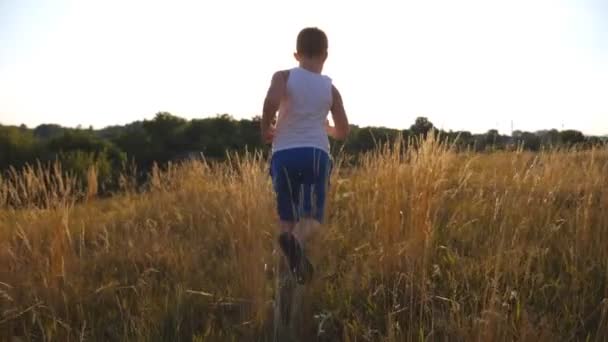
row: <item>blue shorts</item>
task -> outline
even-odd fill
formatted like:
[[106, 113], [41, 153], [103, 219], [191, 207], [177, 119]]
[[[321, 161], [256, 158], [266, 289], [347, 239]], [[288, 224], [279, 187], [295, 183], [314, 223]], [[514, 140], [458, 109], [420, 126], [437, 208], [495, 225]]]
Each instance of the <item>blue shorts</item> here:
[[326, 193], [329, 183], [329, 177], [331, 170], [331, 161], [329, 155], [323, 150], [311, 147], [303, 147], [277, 151], [272, 155], [270, 169], [274, 190], [276, 194], [277, 206], [279, 216], [282, 221], [294, 222], [303, 217], [315, 218], [318, 222], [323, 222]]

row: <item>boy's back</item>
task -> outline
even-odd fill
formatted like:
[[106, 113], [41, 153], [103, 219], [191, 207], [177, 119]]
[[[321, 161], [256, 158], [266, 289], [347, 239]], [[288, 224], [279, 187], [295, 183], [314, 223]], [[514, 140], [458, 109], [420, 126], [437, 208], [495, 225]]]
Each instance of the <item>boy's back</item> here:
[[314, 147], [329, 152], [329, 142], [326, 130], [326, 120], [332, 105], [332, 82], [329, 77], [309, 71], [300, 66], [284, 72], [287, 79], [285, 95], [281, 101], [273, 142], [273, 152], [298, 147]]

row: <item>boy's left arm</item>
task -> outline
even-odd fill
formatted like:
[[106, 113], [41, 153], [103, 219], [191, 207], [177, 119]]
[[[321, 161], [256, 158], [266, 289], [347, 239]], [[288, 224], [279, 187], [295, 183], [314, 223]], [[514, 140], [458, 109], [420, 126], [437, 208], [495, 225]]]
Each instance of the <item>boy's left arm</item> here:
[[286, 83], [287, 79], [286, 71], [278, 71], [273, 75], [270, 86], [267, 92], [263, 107], [263, 112], [261, 124], [261, 132], [262, 138], [265, 143], [271, 143], [274, 137], [274, 131], [273, 122], [280, 105], [280, 103], [285, 94]]

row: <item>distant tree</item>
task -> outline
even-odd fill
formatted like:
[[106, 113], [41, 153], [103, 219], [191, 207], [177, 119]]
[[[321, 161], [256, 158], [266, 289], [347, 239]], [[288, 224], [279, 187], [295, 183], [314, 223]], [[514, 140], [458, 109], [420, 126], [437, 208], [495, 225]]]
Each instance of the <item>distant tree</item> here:
[[74, 150], [70, 151], [63, 151], [57, 154], [57, 159], [61, 164], [63, 170], [69, 172], [75, 176], [82, 186], [86, 185], [88, 172], [92, 167], [96, 170], [97, 180], [101, 185], [101, 190], [107, 190], [107, 186], [112, 186], [118, 181], [119, 171], [116, 166], [107, 150], [103, 150], [95, 152], [87, 152], [80, 150]]
[[227, 150], [234, 151], [245, 145], [239, 141], [238, 132], [238, 123], [230, 116], [226, 114], [219, 115], [209, 121], [209, 130], [205, 144], [205, 151], [207, 156], [214, 158], [225, 158]]
[[433, 124], [425, 117], [419, 117], [417, 118], [416, 118], [415, 122], [410, 128], [411, 133], [415, 136], [426, 136], [428, 132], [435, 128]]
[[[158, 112], [152, 120], [137, 121], [127, 125], [110, 126], [96, 131], [91, 125], [86, 129], [65, 128], [54, 124], [42, 124], [31, 130], [24, 125], [16, 126], [0, 126], [0, 171], [12, 166], [17, 167], [39, 160], [46, 161], [59, 159], [65, 163], [66, 167], [76, 173], [83, 173], [94, 163], [99, 170], [99, 175], [112, 179], [127, 159], [136, 163], [142, 181], [153, 163], [164, 164], [182, 156], [198, 155], [201, 151], [207, 159], [224, 159], [228, 151], [240, 153], [247, 149], [268, 152], [269, 148], [261, 142], [259, 134], [260, 117], [236, 120], [228, 113], [201, 119], [187, 120], [165, 112]], [[514, 131], [512, 136], [503, 136], [496, 130], [490, 130], [484, 134], [473, 134], [469, 132], [440, 131], [441, 137], [458, 148], [485, 151], [489, 145], [495, 150], [519, 145], [528, 150], [537, 151], [545, 146], [576, 145], [585, 148], [608, 142], [608, 137], [597, 138], [584, 136], [581, 132], [573, 130], [558, 131], [553, 129], [534, 133]], [[357, 155], [384, 144], [392, 144], [400, 134], [405, 138], [425, 136], [436, 127], [425, 117], [417, 117], [410, 129], [400, 130], [383, 127], [361, 127], [351, 124], [351, 134], [344, 142], [332, 141], [332, 151], [342, 151], [355, 157], [348, 163], [357, 161]]]
[[79, 150], [89, 152], [93, 152], [102, 150], [109, 146], [107, 142], [98, 138], [86, 131], [78, 130], [73, 130], [69, 131], [66, 131], [61, 135], [50, 140], [47, 145], [49, 149], [54, 152]]
[[186, 124], [186, 120], [182, 118], [173, 115], [167, 112], [160, 112], [156, 114], [154, 119], [150, 121], [143, 121], [143, 127], [146, 131], [151, 136], [154, 141], [165, 143], [170, 140], [171, 136], [175, 134], [177, 130], [184, 126]]
[[581, 144], [585, 142], [585, 138], [583, 134], [579, 131], [575, 130], [567, 130], [559, 132], [560, 139], [562, 143], [568, 146], [571, 146]]
[[34, 136], [37, 138], [45, 140], [46, 139], [50, 139], [61, 135], [66, 129], [60, 126], [61, 125], [51, 124], [44, 124], [37, 126], [34, 130]]
[[18, 167], [23, 165], [28, 162], [33, 160], [38, 151], [39, 147], [31, 131], [22, 129], [17, 127], [10, 127], [0, 126], [0, 168], [3, 169], [11, 166]]
[[362, 128], [357, 130], [353, 138], [355, 142], [355, 150], [359, 152], [363, 152], [372, 150], [373, 148], [377, 146], [377, 139], [373, 129], [369, 127], [365, 127], [367, 128]]
[[606, 142], [601, 137], [593, 136], [589, 137], [586, 137], [585, 140], [585, 147], [589, 148], [592, 147], [601, 146]]
[[116, 136], [111, 141], [121, 150], [126, 153], [126, 156], [129, 161], [135, 161], [135, 163], [145, 170], [152, 166], [153, 163], [157, 157], [152, 144], [151, 137], [143, 127], [142, 123], [135, 125], [127, 125], [121, 133], [115, 132]]
[[499, 141], [499, 134], [498, 130], [494, 129], [490, 129], [486, 134], [486, 142], [485, 140], [486, 145], [495, 146], [496, 146]]
[[454, 132], [449, 132], [447, 135], [448, 139], [450, 143], [455, 142], [456, 142], [456, 145], [460, 148], [467, 148], [472, 147], [474, 142], [472, 133], [467, 131], [458, 131]]
[[[360, 132], [360, 128], [355, 125], [350, 125], [350, 133], [346, 140], [342, 142], [338, 143], [338, 149], [342, 150], [347, 153], [351, 154], [355, 154], [359, 150], [359, 146], [360, 142], [357, 138]], [[335, 141], [333, 146], [336, 146]]]
[[257, 116], [251, 120], [243, 119], [238, 122], [238, 134], [240, 141], [240, 145], [245, 146], [251, 151], [252, 150], [259, 149], [263, 148], [259, 129], [261, 121], [261, 117]]
[[540, 131], [539, 130], [536, 134], [540, 137], [541, 143], [542, 146], [551, 147], [556, 147], [562, 144], [560, 132], [555, 129]]
[[[110, 169], [115, 177], [117, 176], [127, 159], [126, 154], [109, 141], [100, 139], [87, 130], [73, 130], [69, 131], [65, 131], [62, 136], [56, 137], [48, 141], [47, 146], [47, 150], [52, 153], [53, 159], [58, 158], [61, 160], [67, 155], [70, 160], [83, 161], [93, 161], [95, 162], [103, 160], [111, 164]], [[87, 165], [79, 165], [73, 169], [80, 172], [94, 165], [91, 164]], [[108, 169], [107, 174], [111, 174]]]
[[475, 151], [479, 152], [486, 151], [487, 147], [487, 143], [488, 139], [486, 134], [474, 134], [472, 138], [474, 149]]
[[541, 138], [537, 135], [533, 133], [527, 132], [522, 132], [520, 136], [516, 139], [516, 143], [519, 145], [523, 145], [523, 148], [534, 151], [538, 151], [540, 149], [541, 145]]
[[184, 144], [183, 133], [188, 125], [185, 119], [175, 116], [167, 112], [158, 112], [153, 120], [143, 122], [143, 129], [149, 138], [147, 146], [148, 150], [147, 154], [151, 155], [155, 161], [162, 163], [169, 161], [175, 155], [185, 148]]

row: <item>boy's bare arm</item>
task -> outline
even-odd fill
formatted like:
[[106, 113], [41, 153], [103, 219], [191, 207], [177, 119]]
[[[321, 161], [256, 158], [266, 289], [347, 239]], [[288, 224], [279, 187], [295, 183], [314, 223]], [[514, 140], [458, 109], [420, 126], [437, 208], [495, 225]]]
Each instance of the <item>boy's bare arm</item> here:
[[332, 85], [332, 93], [333, 101], [331, 109], [332, 117], [334, 123], [334, 127], [328, 127], [328, 133], [335, 139], [340, 140], [344, 140], [348, 135], [350, 128], [347, 116], [344, 107], [342, 98], [340, 93], [336, 87]]
[[262, 138], [265, 143], [271, 143], [274, 136], [274, 131], [273, 122], [276, 116], [276, 113], [279, 108], [281, 101], [285, 94], [288, 71], [278, 71], [273, 75], [270, 86], [267, 92], [263, 107], [263, 112], [261, 124], [261, 132]]

